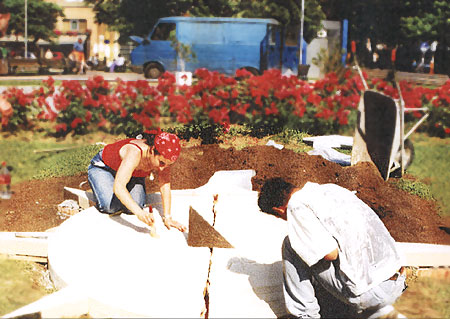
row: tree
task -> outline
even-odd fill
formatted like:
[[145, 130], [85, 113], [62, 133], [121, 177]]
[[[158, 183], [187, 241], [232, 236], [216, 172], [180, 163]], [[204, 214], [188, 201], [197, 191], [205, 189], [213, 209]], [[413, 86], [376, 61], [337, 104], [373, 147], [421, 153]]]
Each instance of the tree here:
[[93, 4], [97, 22], [107, 24], [110, 30], [119, 32], [120, 36], [119, 43], [127, 42], [130, 35], [147, 36], [150, 32], [157, 21], [160, 17], [176, 15], [183, 15], [192, 7], [192, 0], [167, 0], [163, 2], [159, 0], [84, 0], [87, 2]]
[[[121, 36], [120, 41], [126, 41], [130, 35], [147, 36], [159, 18], [167, 16], [207, 16], [232, 17], [275, 18], [284, 26], [299, 26], [301, 17], [301, 0], [263, 0], [259, 1], [247, 0], [168, 0], [163, 2], [158, 0], [85, 0], [94, 5], [97, 22], [109, 25], [111, 29], [119, 32]], [[305, 39], [309, 41], [314, 38], [321, 26], [321, 21], [325, 17], [317, 0], [307, 0], [305, 6]]]
[[[301, 0], [264, 0], [260, 1], [242, 0], [238, 6], [239, 10], [236, 16], [243, 17], [256, 17], [273, 18], [279, 21], [284, 26], [288, 28], [298, 28], [301, 22]], [[325, 15], [322, 10], [317, 0], [305, 0], [305, 6], [304, 29], [304, 38], [306, 42], [309, 42], [316, 37], [317, 33], [322, 28], [321, 21], [325, 19]]]
[[410, 0], [408, 1], [404, 1], [404, 8], [402, 16], [400, 18], [401, 33], [403, 37], [415, 40], [427, 40], [431, 41], [436, 40], [438, 41], [443, 39], [449, 35], [450, 19], [450, 7], [447, 0], [440, 1], [436, 0], [432, 1], [428, 0]]
[[[41, 39], [46, 41], [50, 41], [56, 36], [54, 32], [55, 27], [58, 17], [64, 17], [62, 8], [53, 3], [37, 0], [27, 0], [27, 33], [34, 44]], [[25, 4], [24, 0], [4, 0], [3, 3], [4, 8], [11, 14], [7, 34], [24, 35], [25, 31]]]
[[420, 40], [425, 41], [442, 40], [449, 36], [448, 30], [450, 21], [448, 0], [367, 0], [363, 1], [357, 0], [319, 0], [328, 19], [338, 20], [349, 19], [349, 38], [363, 44], [367, 38], [371, 39], [372, 44], [381, 43], [385, 43], [392, 47], [408, 42]]

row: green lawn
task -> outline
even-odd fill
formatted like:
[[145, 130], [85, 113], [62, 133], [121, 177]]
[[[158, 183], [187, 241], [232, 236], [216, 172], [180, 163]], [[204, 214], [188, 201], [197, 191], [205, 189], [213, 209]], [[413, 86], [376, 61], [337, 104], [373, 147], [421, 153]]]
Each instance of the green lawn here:
[[58, 141], [53, 138], [45, 138], [41, 135], [37, 135], [36, 138], [29, 138], [26, 136], [20, 135], [0, 138], [0, 161], [6, 161], [8, 165], [13, 166], [12, 177], [13, 184], [34, 178], [40, 178], [52, 176], [70, 176], [86, 170], [88, 165], [89, 161], [102, 146], [100, 145], [95, 145], [91, 142], [87, 142], [86, 139], [62, 141]]
[[8, 259], [0, 254], [0, 316], [2, 316], [39, 299], [49, 293], [53, 292], [53, 290], [47, 290], [41, 282], [43, 277], [42, 275], [45, 270], [44, 266], [29, 262]]
[[442, 216], [450, 217], [450, 139], [431, 138], [423, 134], [417, 134], [417, 133], [410, 136], [415, 150], [415, 158], [412, 164], [409, 168], [407, 172], [417, 177], [430, 187], [431, 193], [438, 202], [440, 206]]

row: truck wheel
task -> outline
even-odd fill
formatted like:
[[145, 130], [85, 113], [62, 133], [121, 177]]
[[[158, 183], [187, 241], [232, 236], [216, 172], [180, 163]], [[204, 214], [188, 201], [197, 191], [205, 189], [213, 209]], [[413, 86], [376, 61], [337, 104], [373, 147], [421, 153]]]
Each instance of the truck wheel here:
[[162, 75], [164, 71], [161, 65], [160, 65], [156, 63], [150, 63], [144, 67], [144, 76], [147, 78], [153, 79], [157, 79]]
[[242, 67], [244, 68], [240, 68], [240, 70], [245, 70], [249, 72], [254, 76], [256, 76], [260, 75], [260, 73], [258, 69], [251, 67]]
[[11, 68], [10, 66], [9, 74], [14, 75], [17, 73], [17, 66], [12, 66]]
[[259, 76], [260, 74], [259, 70], [256, 69], [252, 67], [246, 67], [245, 69], [250, 72], [253, 76]]
[[38, 72], [38, 74], [48, 74], [49, 72], [47, 68], [43, 67], [39, 67]]

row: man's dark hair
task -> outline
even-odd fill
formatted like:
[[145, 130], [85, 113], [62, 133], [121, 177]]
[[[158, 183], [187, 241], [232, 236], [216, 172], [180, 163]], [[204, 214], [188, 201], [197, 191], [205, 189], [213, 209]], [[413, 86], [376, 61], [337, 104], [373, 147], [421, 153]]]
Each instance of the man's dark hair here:
[[287, 202], [292, 191], [295, 187], [294, 185], [285, 181], [283, 178], [278, 177], [272, 178], [265, 181], [258, 198], [258, 206], [262, 211], [272, 215], [279, 216], [273, 209], [273, 207], [278, 207], [283, 206]]

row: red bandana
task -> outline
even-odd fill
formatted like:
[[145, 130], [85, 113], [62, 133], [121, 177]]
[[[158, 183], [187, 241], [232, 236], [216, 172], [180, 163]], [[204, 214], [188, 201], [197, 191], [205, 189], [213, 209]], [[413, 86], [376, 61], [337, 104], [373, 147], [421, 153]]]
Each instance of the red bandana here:
[[164, 132], [160, 132], [155, 138], [155, 142], [154, 142], [156, 150], [165, 158], [174, 161], [177, 159], [180, 153], [181, 149], [179, 138], [175, 134]]

